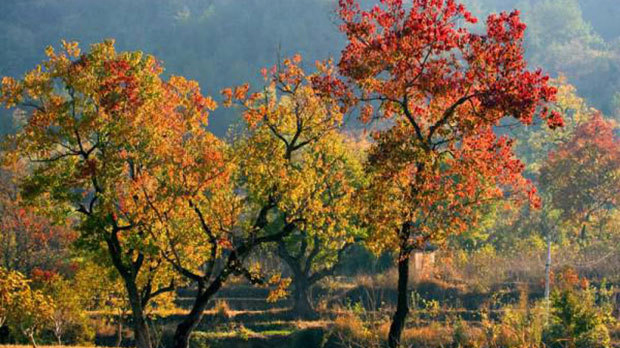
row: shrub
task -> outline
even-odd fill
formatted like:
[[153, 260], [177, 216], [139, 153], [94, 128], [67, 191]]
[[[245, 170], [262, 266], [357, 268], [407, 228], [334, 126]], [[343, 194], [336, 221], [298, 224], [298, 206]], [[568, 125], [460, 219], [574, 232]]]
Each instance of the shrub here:
[[537, 305], [524, 307], [520, 306], [510, 306], [506, 307], [499, 323], [494, 325], [487, 324], [487, 337], [491, 347], [511, 348], [532, 347], [540, 347], [545, 318], [544, 312], [545, 312], [543, 304], [535, 304]]
[[33, 290], [30, 285], [30, 281], [24, 277], [21, 273], [0, 268], [0, 320], [7, 324], [12, 333], [16, 334], [20, 334], [26, 339], [36, 348], [38, 336], [41, 331], [50, 325], [55, 306], [51, 298], [45, 295], [39, 290]]
[[334, 321], [334, 328], [342, 343], [349, 341], [357, 341], [362, 342], [372, 340], [373, 332], [363, 320], [363, 319], [353, 313], [349, 312], [339, 316]]
[[42, 292], [51, 298], [54, 304], [50, 319], [52, 330], [58, 345], [69, 344], [79, 344], [86, 345], [93, 342], [94, 338], [94, 331], [89, 326], [89, 319], [83, 308], [84, 302], [75, 283], [63, 278], [57, 274], [52, 275], [39, 279], [35, 278], [34, 282], [38, 284]]
[[594, 289], [587, 289], [582, 291], [578, 291], [573, 289], [566, 289], [554, 293], [551, 300], [552, 312], [551, 310], [550, 324], [543, 334], [543, 341], [551, 348], [606, 348], [610, 347], [610, 336], [606, 325], [611, 315], [596, 305]]
[[340, 315], [334, 320], [334, 326], [331, 334], [341, 347], [355, 347], [378, 348], [383, 346], [383, 338], [387, 336], [387, 325], [390, 323], [385, 322], [377, 310], [368, 310], [360, 303], [350, 306]]
[[453, 346], [461, 348], [473, 348], [482, 347], [483, 342], [484, 338], [479, 328], [475, 328], [470, 325], [465, 321], [459, 318], [454, 324], [453, 330], [452, 334]]

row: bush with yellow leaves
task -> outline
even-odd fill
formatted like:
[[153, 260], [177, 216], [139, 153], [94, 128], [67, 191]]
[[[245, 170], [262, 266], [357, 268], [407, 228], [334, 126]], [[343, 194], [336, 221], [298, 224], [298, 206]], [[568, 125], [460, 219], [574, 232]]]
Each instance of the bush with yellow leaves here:
[[10, 330], [15, 333], [20, 334], [29, 340], [33, 347], [37, 348], [37, 336], [41, 330], [50, 325], [54, 311], [54, 304], [50, 297], [46, 296], [39, 290], [33, 290], [30, 286], [30, 281], [24, 277], [21, 273], [0, 268], [0, 324], [7, 324]]

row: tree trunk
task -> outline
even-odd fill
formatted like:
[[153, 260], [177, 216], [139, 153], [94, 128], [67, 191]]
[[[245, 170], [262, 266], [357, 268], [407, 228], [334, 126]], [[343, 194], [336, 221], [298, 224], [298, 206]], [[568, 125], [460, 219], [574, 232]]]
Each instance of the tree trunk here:
[[620, 321], [620, 292], [616, 292], [615, 296], [615, 300], [616, 316], [618, 321]]
[[551, 254], [551, 239], [548, 235], [547, 240], [547, 253], [546, 257], [545, 274], [545, 286], [544, 297], [546, 301], [549, 301], [550, 293], [550, 279], [551, 261], [552, 263]]
[[406, 245], [401, 245], [401, 249], [399, 253], [398, 266], [398, 286], [397, 291], [398, 295], [396, 312], [394, 314], [390, 328], [388, 339], [388, 348], [396, 348], [400, 346], [401, 337], [405, 326], [407, 316], [409, 311], [408, 302], [408, 289], [409, 267], [409, 262], [410, 254], [406, 249]]
[[[264, 243], [273, 242], [280, 240], [294, 231], [295, 223], [287, 223], [280, 232], [267, 236], [258, 237], [250, 242], [241, 245], [229, 255], [223, 270], [214, 279], [208, 287], [203, 292], [205, 282], [199, 283], [199, 292], [195, 299], [190, 313], [186, 315], [182, 322], [178, 324], [173, 339], [172, 348], [188, 348], [191, 334], [200, 322], [210, 299], [219, 291], [230, 274], [241, 270], [244, 257], [249, 254], [253, 248]], [[275, 204], [270, 203], [261, 209], [255, 225], [256, 230], [261, 229], [267, 224], [266, 213], [275, 206]], [[209, 276], [201, 279], [205, 280], [211, 278], [211, 273]]]
[[550, 313], [550, 284], [551, 262], [552, 262], [551, 255], [551, 237], [548, 232], [547, 239], [547, 250], [545, 270], [545, 284], [544, 295], [546, 311], [545, 316], [545, 320], [548, 321]]
[[128, 293], [129, 301], [132, 311], [133, 327], [135, 338], [135, 342], [136, 348], [152, 348], [150, 332], [144, 313], [144, 309], [142, 305], [142, 300], [134, 280], [132, 279], [125, 279], [125, 283]]
[[303, 274], [298, 274], [300, 275], [295, 275], [293, 280], [294, 284], [293, 295], [294, 303], [292, 311], [301, 319], [311, 319], [316, 318], [316, 313], [314, 310], [310, 293], [310, 289], [311, 285], [308, 280]]
[[62, 318], [58, 318], [55, 314], [53, 321], [54, 319], [54, 334], [57, 340], [57, 345], [62, 346], [62, 333], [63, 333], [61, 320], [63, 320]]
[[123, 324], [122, 322], [123, 318], [123, 314], [122, 313], [118, 315], [117, 332], [117, 338], [116, 342], [115, 347], [120, 347], [122, 343], [122, 336]]
[[134, 312], [133, 318], [134, 322], [133, 328], [134, 328], [136, 348], [150, 348], [152, 347], [149, 327], [143, 315]]
[[56, 336], [57, 340], [57, 344], [60, 346], [64, 345], [62, 343], [62, 335], [57, 333]]
[[202, 319], [204, 311], [213, 295], [220, 289], [223, 284], [223, 279], [218, 276], [213, 282], [205, 291], [197, 296], [189, 314], [187, 314], [182, 322], [178, 324], [173, 339], [172, 348], [185, 348], [189, 347], [189, 342], [191, 334], [200, 322]]
[[38, 348], [35, 338], [34, 332], [32, 332], [28, 334], [28, 336], [32, 345], [33, 348]]
[[144, 255], [140, 254], [137, 260], [128, 266], [124, 264], [122, 258], [123, 252], [118, 237], [119, 230], [116, 226], [114, 230], [106, 240], [108, 247], [108, 253], [111, 258], [113, 264], [121, 276], [123, 280], [127, 293], [132, 314], [135, 344], [136, 348], [152, 348], [150, 332], [144, 312], [144, 308], [148, 301], [143, 301], [142, 295], [138, 288], [136, 281], [138, 275], [141, 267]]

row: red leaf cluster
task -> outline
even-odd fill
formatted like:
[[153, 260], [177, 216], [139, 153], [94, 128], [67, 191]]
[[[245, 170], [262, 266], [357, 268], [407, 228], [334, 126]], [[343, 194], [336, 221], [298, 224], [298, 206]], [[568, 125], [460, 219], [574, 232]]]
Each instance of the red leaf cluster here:
[[453, 0], [412, 0], [406, 5], [400, 0], [382, 0], [381, 4], [364, 11], [357, 0], [339, 0], [339, 12], [342, 22], [341, 29], [349, 39], [338, 64], [340, 74], [346, 78], [351, 90], [360, 91], [355, 101], [363, 104], [361, 118], [366, 122], [372, 119], [394, 119], [390, 126], [374, 134], [376, 142], [370, 152], [370, 162], [377, 177], [372, 201], [385, 205], [395, 200], [393, 204], [407, 207], [400, 210], [376, 207], [375, 222], [393, 230], [402, 230], [401, 226], [385, 219], [397, 220], [408, 226], [416, 226], [418, 233], [436, 234], [440, 232], [461, 231], [477, 221], [476, 208], [484, 203], [510, 195], [527, 197], [534, 206], [541, 205], [533, 185], [522, 176], [523, 165], [514, 154], [511, 140], [495, 134], [495, 128], [507, 116], [529, 125], [537, 114], [552, 128], [563, 125], [562, 117], [556, 112], [548, 112], [557, 92], [549, 83], [549, 77], [540, 70], [529, 70], [523, 54], [523, 39], [526, 26], [521, 22], [518, 11], [490, 15], [486, 21], [486, 30], [479, 32], [468, 28], [478, 20], [462, 5]]

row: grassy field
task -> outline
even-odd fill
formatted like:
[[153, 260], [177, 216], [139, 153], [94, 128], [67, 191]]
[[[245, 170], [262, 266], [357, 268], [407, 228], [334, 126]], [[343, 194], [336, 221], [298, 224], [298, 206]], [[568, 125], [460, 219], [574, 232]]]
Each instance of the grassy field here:
[[[284, 300], [272, 308], [266, 300], [267, 290], [245, 284], [235, 284], [225, 287], [205, 312], [204, 318], [192, 336], [190, 347], [194, 348], [207, 346], [211, 348], [295, 348], [320, 347], [324, 341], [329, 348], [360, 346], [373, 348], [381, 346], [381, 339], [387, 337], [390, 318], [393, 312], [394, 289], [390, 287], [392, 272], [388, 271], [381, 275], [367, 279], [363, 277], [340, 278], [321, 283], [314, 289], [316, 308], [319, 312], [318, 320], [299, 320], [290, 309], [290, 300]], [[419, 348], [430, 348], [458, 346], [485, 347], [488, 332], [506, 333], [506, 339], [514, 339], [509, 333], [516, 327], [528, 327], [533, 325], [525, 314], [537, 309], [536, 304], [542, 295], [539, 284], [506, 283], [483, 289], [432, 278], [416, 281], [410, 288], [416, 295], [411, 314], [403, 335], [404, 341]], [[175, 307], [157, 310], [151, 313], [159, 347], [164, 347], [168, 345], [177, 324], [187, 312], [193, 289], [179, 290]], [[91, 311], [88, 316], [96, 332], [93, 346], [109, 347], [117, 344], [116, 311]], [[611, 323], [608, 327], [612, 340], [612, 347], [620, 348], [620, 323]], [[122, 347], [129, 347], [132, 343], [132, 329], [124, 322], [122, 333]], [[78, 346], [41, 345], [40, 348], [55, 347], [68, 347], [83, 348]], [[30, 345], [0, 345], [0, 348], [27, 347]], [[507, 310], [512, 321], [503, 320]], [[498, 345], [514, 347], [519, 345]]]

